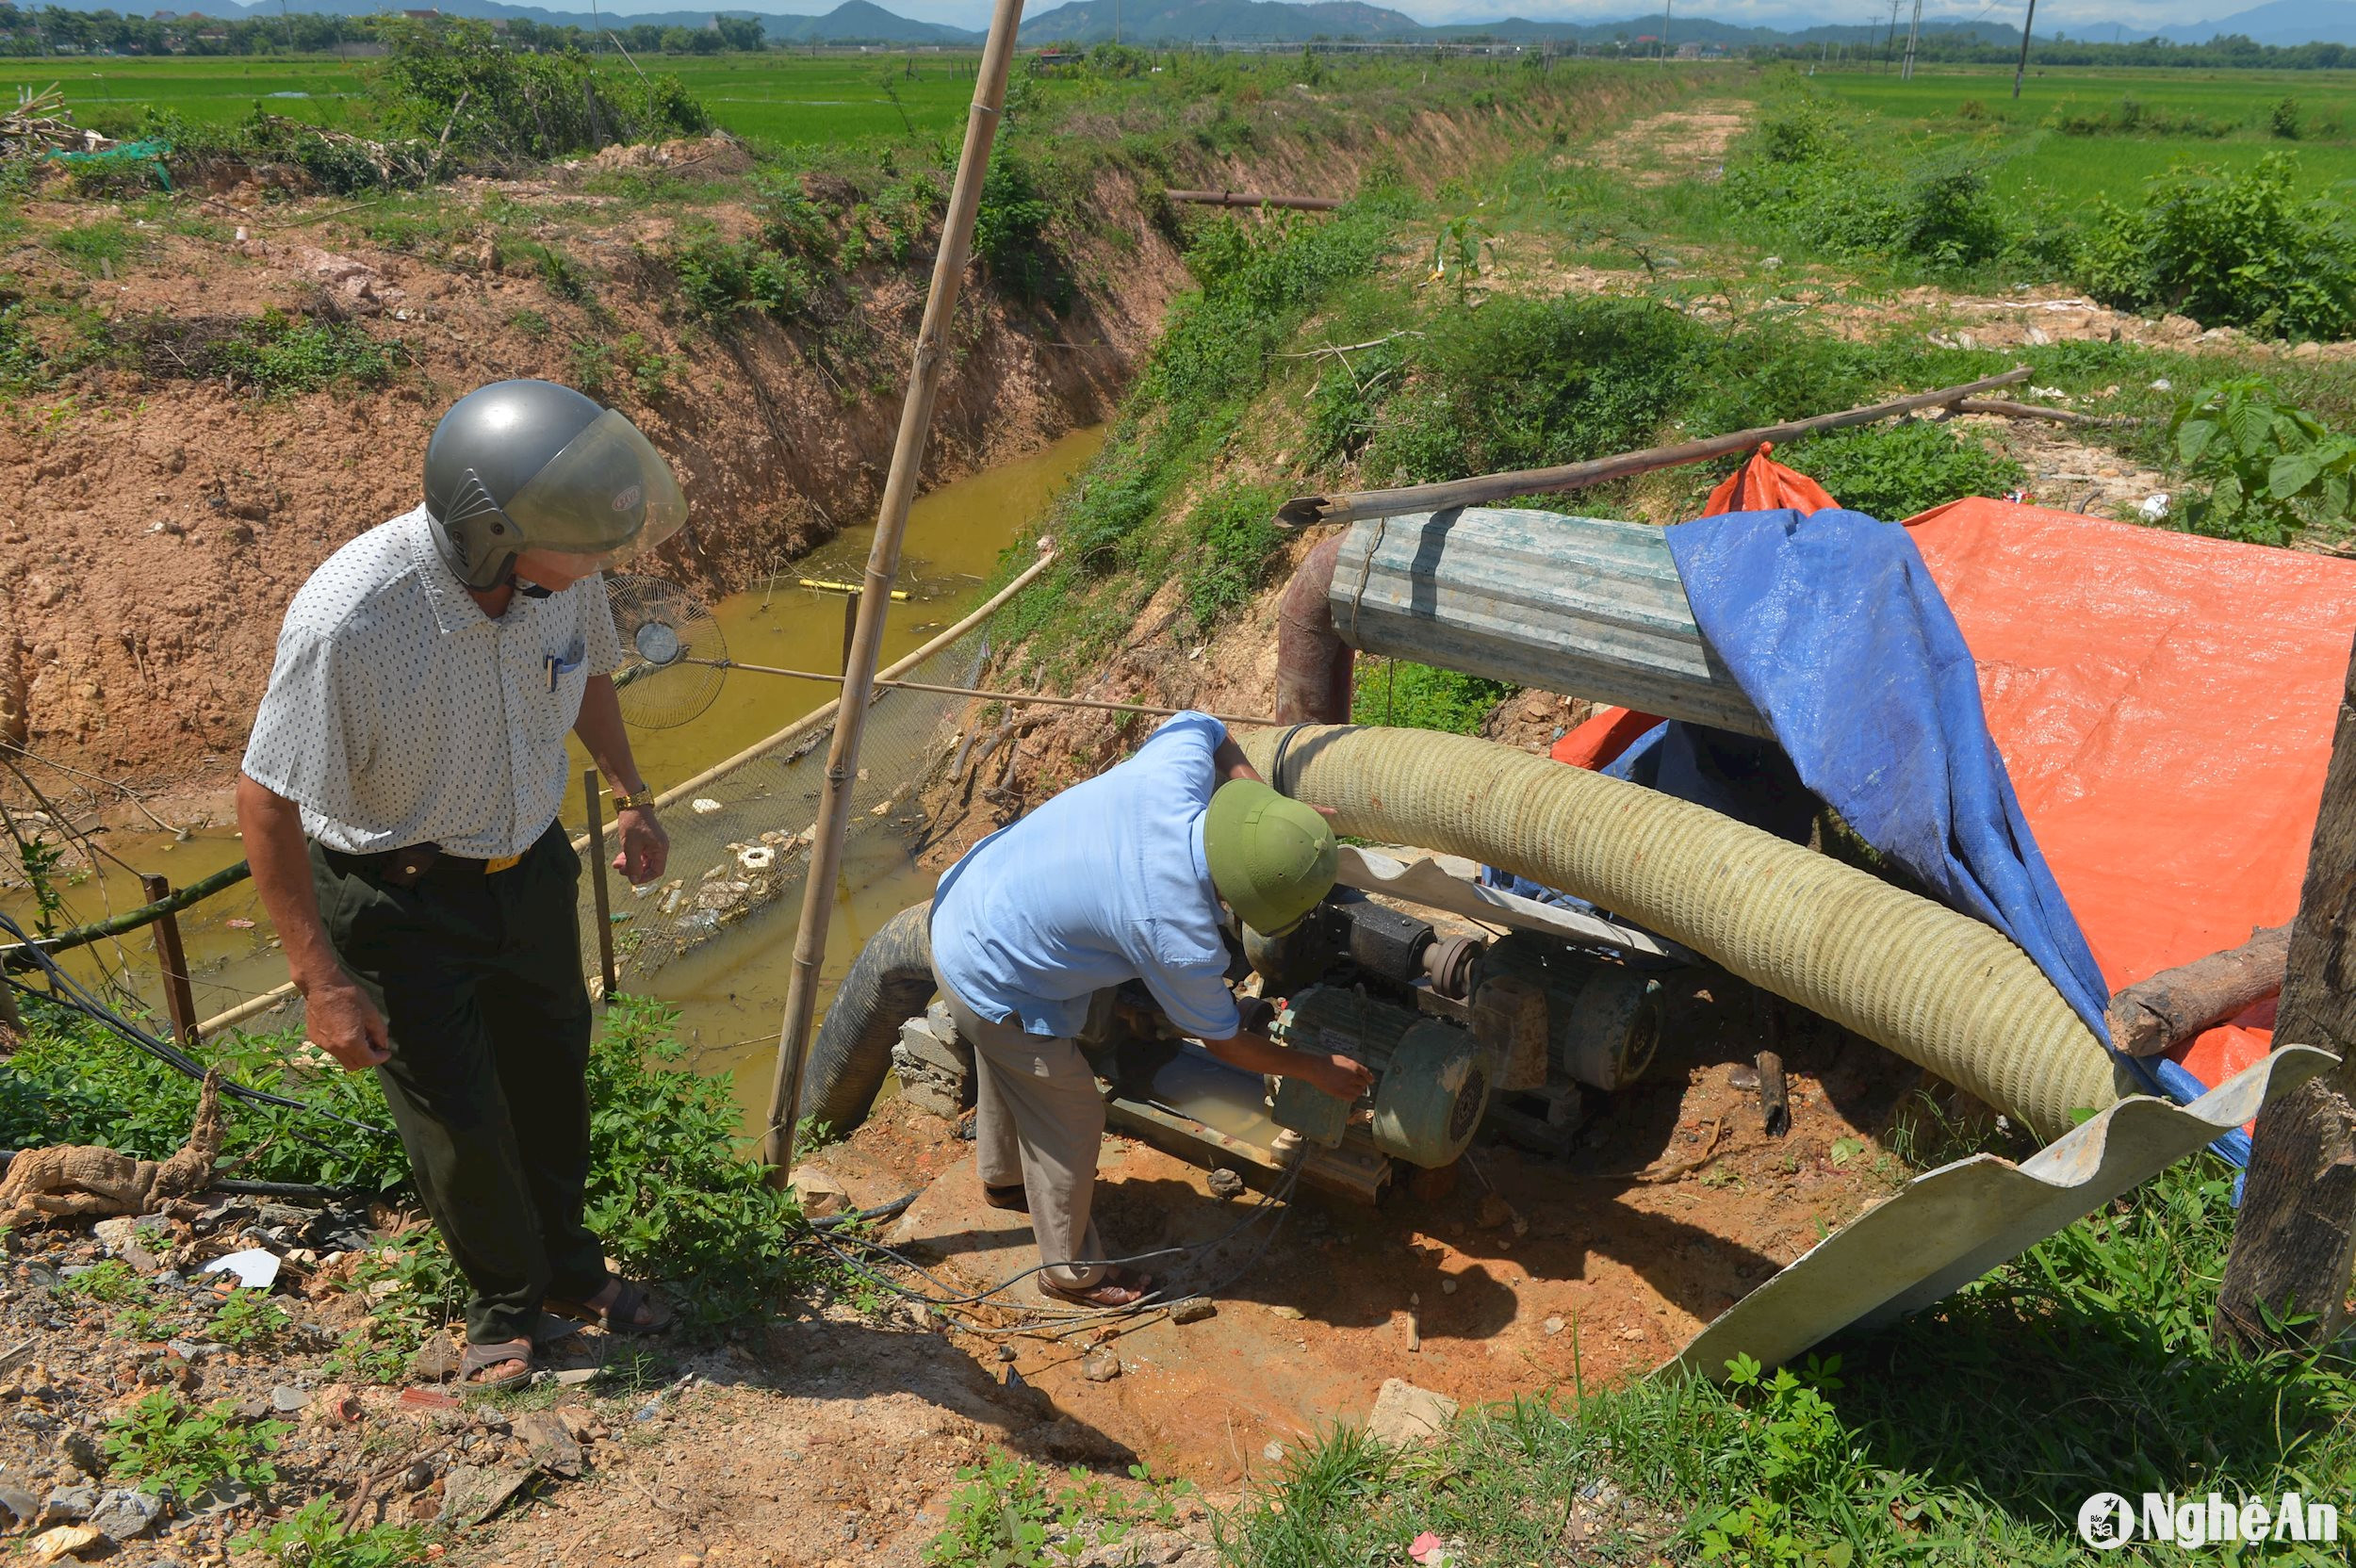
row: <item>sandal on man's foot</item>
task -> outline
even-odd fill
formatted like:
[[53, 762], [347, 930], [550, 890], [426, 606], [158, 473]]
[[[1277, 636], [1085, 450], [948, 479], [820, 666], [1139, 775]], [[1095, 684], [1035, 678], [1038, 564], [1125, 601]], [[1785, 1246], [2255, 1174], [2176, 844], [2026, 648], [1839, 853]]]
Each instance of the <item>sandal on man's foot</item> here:
[[[459, 1385], [472, 1391], [490, 1391], [527, 1383], [532, 1373], [533, 1344], [529, 1337], [508, 1341], [466, 1345], [461, 1357], [458, 1375]], [[513, 1367], [495, 1376], [484, 1376], [503, 1367]]]
[[1041, 1294], [1060, 1301], [1089, 1308], [1115, 1308], [1135, 1305], [1144, 1300], [1152, 1284], [1151, 1276], [1130, 1274], [1127, 1270], [1110, 1266], [1094, 1285], [1078, 1287], [1061, 1285], [1043, 1274], [1038, 1277], [1037, 1285]]
[[674, 1314], [647, 1292], [617, 1277], [609, 1277], [608, 1285], [596, 1294], [611, 1296], [602, 1307], [590, 1300], [568, 1300], [550, 1297], [544, 1300], [544, 1307], [550, 1313], [597, 1327], [614, 1335], [644, 1336], [664, 1333], [673, 1324]]
[[1004, 1185], [984, 1184], [983, 1189], [986, 1203], [992, 1208], [1028, 1213], [1029, 1207], [1026, 1189], [1022, 1183]]

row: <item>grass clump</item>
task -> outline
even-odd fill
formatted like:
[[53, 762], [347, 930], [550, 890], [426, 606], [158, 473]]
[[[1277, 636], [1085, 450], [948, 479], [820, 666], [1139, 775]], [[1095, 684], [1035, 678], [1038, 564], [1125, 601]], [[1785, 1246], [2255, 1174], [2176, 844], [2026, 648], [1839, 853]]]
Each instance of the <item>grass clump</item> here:
[[1261, 585], [1284, 536], [1272, 519], [1283, 498], [1273, 488], [1231, 483], [1219, 487], [1191, 510], [1184, 525], [1193, 540], [1183, 576], [1187, 607], [1198, 630], [1207, 633], [1219, 621], [1241, 609]]
[[1464, 735], [1477, 735], [1491, 710], [1518, 689], [1508, 683], [1395, 658], [1361, 659], [1352, 701], [1353, 724], [1430, 729]]
[[1176, 1522], [1172, 1497], [1190, 1490], [1186, 1483], [1157, 1480], [1143, 1464], [1130, 1466], [1129, 1478], [1147, 1488], [1143, 1496], [1132, 1497], [1076, 1465], [1061, 1476], [993, 1446], [981, 1464], [958, 1470], [959, 1486], [951, 1494], [945, 1527], [927, 1546], [924, 1560], [935, 1568], [1042, 1568], [1076, 1562], [1091, 1552], [1114, 1547], [1137, 1525], [1151, 1522], [1167, 1527]]
[[1937, 422], [1905, 421], [1828, 433], [1777, 453], [1780, 461], [1818, 481], [1844, 507], [1893, 523], [1964, 496], [2001, 497], [2024, 485], [2028, 478], [2025, 468], [1975, 435], [1952, 432]]
[[286, 1422], [269, 1420], [248, 1424], [237, 1419], [233, 1403], [223, 1399], [200, 1413], [168, 1391], [149, 1393], [108, 1422], [99, 1446], [110, 1461], [110, 1477], [171, 1488], [177, 1496], [188, 1497], [217, 1482], [232, 1482], [258, 1491], [277, 1478], [270, 1459], [290, 1429]]
[[103, 265], [110, 268], [125, 262], [142, 247], [142, 237], [127, 224], [117, 219], [94, 220], [53, 231], [44, 239], [48, 248], [69, 260], [84, 271], [94, 275], [100, 272]]

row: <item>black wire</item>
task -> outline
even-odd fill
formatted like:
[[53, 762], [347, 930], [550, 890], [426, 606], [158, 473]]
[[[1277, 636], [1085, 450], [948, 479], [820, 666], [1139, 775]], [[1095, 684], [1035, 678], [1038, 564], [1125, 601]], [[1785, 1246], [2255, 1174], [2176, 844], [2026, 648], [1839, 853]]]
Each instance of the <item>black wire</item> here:
[[[1125, 1266], [1162, 1258], [1205, 1252], [1222, 1246], [1273, 1212], [1278, 1220], [1241, 1266], [1210, 1289], [1210, 1294], [1226, 1288], [1254, 1267], [1282, 1227], [1301, 1169], [1298, 1162], [1288, 1168], [1277, 1188], [1263, 1197], [1236, 1224], [1216, 1238], [1115, 1258], [1069, 1260], [1063, 1266]], [[1002, 1294], [1023, 1281], [1056, 1265], [1041, 1264], [1021, 1271], [982, 1291], [962, 1294], [903, 1253], [864, 1236], [851, 1235], [841, 1238], [888, 1257], [950, 1295], [933, 1296], [907, 1287], [862, 1266], [835, 1245], [835, 1237], [813, 1231], [811, 1237], [845, 1266], [897, 1295], [935, 1307], [977, 1305]], [[1154, 1299], [1163, 1294], [1155, 1292], [1126, 1307], [1101, 1310], [1118, 1313], [1141, 1311], [1168, 1303]]]
[[[208, 1070], [180, 1050], [115, 1013], [66, 972], [43, 949], [29, 945], [30, 939], [12, 917], [0, 912], [0, 929], [18, 940], [49, 983], [52, 992], [44, 994], [8, 976], [6, 983], [43, 1001], [74, 1010], [112, 1030], [141, 1050], [192, 1079], [204, 1080]], [[223, 1076], [221, 1086], [225, 1093], [247, 1103], [307, 1112], [353, 1129], [384, 1136], [393, 1136], [391, 1129], [359, 1121], [309, 1102], [257, 1089]]]

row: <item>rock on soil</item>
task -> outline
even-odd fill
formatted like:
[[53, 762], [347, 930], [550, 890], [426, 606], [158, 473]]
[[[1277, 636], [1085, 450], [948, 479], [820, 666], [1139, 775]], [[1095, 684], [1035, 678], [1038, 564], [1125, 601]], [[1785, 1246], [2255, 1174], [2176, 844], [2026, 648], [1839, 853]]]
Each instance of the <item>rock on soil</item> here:
[[1459, 1410], [1456, 1402], [1433, 1391], [1423, 1389], [1396, 1377], [1383, 1382], [1367, 1424], [1370, 1436], [1394, 1447], [1417, 1446], [1443, 1435]]

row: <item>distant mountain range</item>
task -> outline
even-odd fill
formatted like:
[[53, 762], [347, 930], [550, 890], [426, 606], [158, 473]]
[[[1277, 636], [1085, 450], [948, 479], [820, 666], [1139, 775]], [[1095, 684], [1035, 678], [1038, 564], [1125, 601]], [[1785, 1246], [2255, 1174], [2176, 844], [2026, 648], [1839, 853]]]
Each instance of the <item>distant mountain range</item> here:
[[[1656, 37], [1662, 31], [1658, 10], [1623, 20], [1584, 22], [1512, 17], [1493, 22], [1428, 25], [1396, 9], [1351, 0], [1072, 0], [1024, 18], [1024, 41], [1205, 43], [1216, 41], [1306, 41], [1317, 39], [1366, 39], [1390, 41], [1491, 37], [1516, 41], [1604, 41]], [[2164, 28], [2080, 24], [2076, 37], [2092, 41], [2158, 38], [2192, 44], [2232, 33], [2283, 46], [2318, 41], [2356, 45], [2356, 0], [2272, 0], [2267, 4], [2204, 23]], [[730, 8], [716, 14], [759, 19], [773, 41], [967, 45], [980, 42], [983, 32], [904, 17], [868, 0], [847, 0], [822, 16]], [[423, 0], [449, 15], [581, 26], [706, 26], [715, 13], [706, 9], [631, 14], [553, 9], [499, 0]], [[1791, 26], [1742, 25], [1679, 14], [1668, 26], [1672, 41], [1733, 47], [1750, 44], [1851, 42], [1884, 37], [1884, 24]], [[279, 16], [283, 0], [183, 0], [188, 8], [230, 19]], [[399, 8], [403, 0], [284, 0], [289, 8], [326, 15], [363, 15]], [[1971, 35], [2000, 43], [2019, 41], [2018, 29], [1993, 22], [1924, 24], [1925, 33]], [[72, 9], [144, 12], [142, 0], [55, 0]]]

